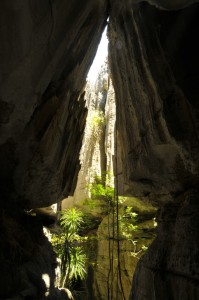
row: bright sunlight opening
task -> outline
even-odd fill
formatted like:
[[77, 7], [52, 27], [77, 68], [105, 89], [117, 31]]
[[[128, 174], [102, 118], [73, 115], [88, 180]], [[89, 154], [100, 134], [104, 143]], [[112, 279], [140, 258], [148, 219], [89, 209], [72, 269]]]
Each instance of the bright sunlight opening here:
[[97, 78], [98, 73], [106, 58], [108, 54], [108, 46], [107, 31], [107, 27], [106, 27], [102, 35], [101, 41], [100, 41], [96, 55], [90, 69], [88, 74], [87, 76], [87, 80], [93, 83], [95, 83], [95, 82]]

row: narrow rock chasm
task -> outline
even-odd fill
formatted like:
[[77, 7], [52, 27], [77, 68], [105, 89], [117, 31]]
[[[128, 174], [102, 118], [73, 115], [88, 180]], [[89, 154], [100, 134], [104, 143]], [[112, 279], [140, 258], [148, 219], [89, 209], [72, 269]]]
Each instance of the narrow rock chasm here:
[[[0, 148], [0, 263], [1, 268], [0, 285], [0, 299], [20, 300], [27, 299], [71, 299], [68, 291], [59, 289], [54, 286], [56, 259], [51, 245], [43, 233], [43, 225], [51, 226], [55, 221], [55, 217], [47, 209], [39, 210], [74, 194], [80, 168], [79, 153], [81, 148], [87, 113], [85, 105], [85, 79], [94, 56], [108, 16], [109, 62], [112, 81], [115, 92], [116, 110], [116, 122], [115, 129], [117, 149], [115, 175], [118, 181], [118, 194], [124, 197], [140, 198], [144, 203], [158, 208], [157, 219], [157, 236], [136, 267], [129, 298], [133, 300], [164, 300], [168, 299], [181, 300], [199, 300], [199, 254], [198, 217], [199, 144], [198, 131], [199, 116], [198, 112], [199, 44], [197, 39], [199, 26], [199, 4], [195, 1], [180, 0], [170, 1], [153, 0], [147, 1], [92, 0], [67, 2], [63, 0], [49, 1], [13, 1], [2, 0], [0, 6]], [[98, 284], [98, 300], [101, 294]], [[123, 298], [128, 297], [123, 293]]]

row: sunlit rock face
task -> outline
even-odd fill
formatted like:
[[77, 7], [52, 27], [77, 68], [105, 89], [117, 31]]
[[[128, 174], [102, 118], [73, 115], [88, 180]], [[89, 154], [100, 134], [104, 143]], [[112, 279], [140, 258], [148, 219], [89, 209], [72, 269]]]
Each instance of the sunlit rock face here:
[[115, 113], [115, 95], [112, 83], [110, 77], [107, 59], [106, 58], [100, 69], [95, 83], [89, 82], [88, 80], [85, 90], [85, 98], [88, 111], [82, 146], [80, 154], [80, 158], [81, 168], [78, 175], [77, 185], [75, 191], [74, 196], [66, 199], [62, 201], [62, 209], [64, 209], [75, 205], [82, 204], [86, 198], [90, 197], [90, 185], [94, 182], [96, 175], [104, 181], [105, 174], [109, 174], [112, 179], [110, 180], [113, 186], [113, 171], [114, 141]]
[[[119, 210], [120, 227], [119, 240], [117, 238], [117, 232], [116, 215], [109, 213], [103, 219], [97, 231], [98, 240], [96, 260], [93, 270], [92, 283], [93, 295], [92, 299], [96, 300], [100, 299], [104, 300], [109, 299], [115, 300], [120, 299], [128, 299], [131, 291], [132, 279], [137, 264], [140, 258], [151, 243], [154, 238], [154, 218], [156, 209], [149, 204], [151, 203], [143, 203], [140, 199], [130, 198], [123, 198], [123, 202]], [[133, 220], [129, 221], [129, 225], [135, 224], [138, 228], [134, 230], [128, 235], [128, 222], [123, 222], [126, 218], [125, 211], [127, 206], [137, 213], [137, 221], [133, 223]]]
[[[88, 299], [96, 300], [100, 299], [105, 300], [109, 299], [114, 300], [125, 298], [128, 299], [131, 291], [132, 279], [137, 262], [146, 249], [151, 243], [154, 238], [154, 218], [157, 210], [148, 202], [141, 199], [121, 197], [118, 201], [119, 207], [118, 217], [120, 224], [120, 233], [117, 239], [117, 233], [116, 210], [108, 204], [108, 200], [103, 197], [95, 198], [91, 192], [92, 183], [96, 183], [96, 175], [99, 181], [109, 187], [114, 187], [113, 165], [115, 165], [115, 155], [116, 151], [115, 138], [115, 95], [113, 86], [110, 77], [108, 65], [106, 61], [101, 68], [95, 84], [87, 83], [85, 96], [88, 112], [82, 148], [80, 157], [81, 167], [74, 196], [67, 198], [61, 203], [62, 209], [76, 206], [88, 216], [92, 217], [94, 225], [88, 234], [92, 236], [87, 252], [89, 263], [87, 278], [85, 285], [87, 291]], [[138, 216], [134, 219], [130, 220], [126, 210], [131, 209]], [[130, 226], [135, 226], [134, 230], [130, 231]]]
[[198, 3], [178, 11], [162, 11], [147, 3], [133, 4], [130, 0], [127, 4], [112, 0], [109, 31], [110, 43], [110, 62], [116, 97], [117, 134], [121, 155], [118, 168], [118, 176], [123, 179], [123, 184], [119, 187], [121, 192], [126, 195], [145, 196], [159, 207], [157, 237], [139, 263], [135, 276], [130, 299], [136, 300], [183, 299], [198, 299], [199, 261], [198, 210], [199, 149], [198, 136], [199, 117], [198, 104], [199, 61], [198, 57], [199, 45], [195, 39], [199, 30], [199, 8]]
[[35, 207], [46, 206], [59, 200], [73, 192], [75, 187], [76, 178], [79, 168], [79, 154], [85, 122], [86, 114], [83, 91], [86, 75], [96, 51], [100, 37], [106, 22], [107, 14], [107, 1], [81, 1], [75, 0], [70, 3], [66, 1], [17, 1], [1, 1], [0, 8], [1, 19], [0, 34], [1, 46], [0, 67], [1, 71], [0, 84], [0, 103], [1, 107], [0, 118], [1, 131], [0, 146], [0, 186], [1, 206], [8, 206]]

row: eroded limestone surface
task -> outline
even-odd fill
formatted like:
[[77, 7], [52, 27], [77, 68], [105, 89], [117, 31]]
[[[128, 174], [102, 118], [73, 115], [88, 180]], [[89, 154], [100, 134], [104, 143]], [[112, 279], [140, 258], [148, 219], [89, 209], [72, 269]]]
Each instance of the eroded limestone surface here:
[[[82, 1], [49, 1], [45, 0], [27, 1], [15, 0], [17, 1], [1, 1], [0, 6], [0, 149], [0, 253], [1, 278], [0, 282], [0, 299], [11, 299], [15, 300], [32, 299], [69, 299], [64, 291], [59, 291], [54, 288], [54, 280], [55, 258], [50, 244], [41, 231], [43, 223], [37, 218], [29, 218], [24, 209], [44, 207], [56, 202], [73, 193], [79, 169], [79, 156], [87, 112], [84, 100], [84, 88], [86, 75], [97, 49], [98, 43], [106, 23], [107, 13], [107, 1], [96, 1], [92, 0]], [[49, 291], [45, 285], [43, 275], [50, 281]], [[13, 228], [8, 225], [11, 219]]]
[[137, 299], [143, 300], [151, 299], [155, 300], [178, 299], [188, 300], [190, 299], [197, 300], [199, 297], [199, 289], [198, 285], [199, 279], [199, 251], [198, 244], [199, 236], [198, 231], [199, 221], [198, 198], [198, 190], [188, 192], [178, 198], [179, 202], [183, 201], [183, 204], [169, 204], [160, 210], [157, 219], [159, 225], [156, 239], [139, 263], [134, 278], [131, 297], [132, 300]]
[[77, 0], [70, 3], [65, 1], [1, 1], [0, 15], [1, 23], [0, 29], [1, 49], [0, 66], [1, 70], [0, 85], [0, 94], [1, 114], [0, 167], [1, 171], [0, 178], [1, 206], [41, 207], [54, 203], [73, 193], [79, 168], [79, 154], [85, 124], [86, 114], [83, 89], [85, 84], [85, 78], [97, 48], [100, 37], [106, 22], [107, 12], [107, 2], [90, 0], [82, 2]]
[[116, 111], [118, 139], [121, 156], [119, 162], [118, 175], [121, 179], [120, 192], [129, 195], [144, 196], [161, 208], [158, 218], [158, 224], [157, 237], [141, 260], [136, 271], [130, 299], [134, 300], [185, 299], [198, 299], [199, 249], [198, 222], [197, 217], [199, 206], [198, 198], [199, 170], [199, 147], [198, 130], [199, 122], [198, 99], [199, 62], [198, 55], [199, 46], [195, 39], [198, 33], [199, 27], [198, 17], [199, 5], [193, 5], [178, 11], [162, 11], [146, 3], [135, 4], [131, 2], [121, 5], [119, 1], [112, 1], [109, 32], [110, 42], [110, 60], [113, 80], [116, 96]]
[[[198, 139], [198, 113], [197, 96], [198, 62], [197, 55], [198, 45], [195, 45], [194, 36], [198, 31], [198, 25], [197, 19], [198, 6], [192, 6], [184, 10], [176, 12], [164, 12], [144, 3], [139, 5], [122, 7], [118, 16], [113, 5], [113, 9], [109, 32], [110, 42], [110, 55], [111, 67], [116, 96], [118, 137], [122, 148], [122, 160], [127, 187], [125, 192], [141, 195], [152, 194], [154, 199], [157, 194], [157, 202], [161, 201], [161, 196], [180, 193], [197, 184], [199, 176]], [[186, 31], [184, 26], [186, 21]]]
[[[199, 247], [198, 228], [199, 138], [198, 89], [199, 75], [198, 16], [199, 10], [197, 1], [180, 0], [172, 1], [136, 1], [109, 0], [109, 6], [106, 0], [42, 1], [14, 1], [2, 0], [0, 6], [0, 106], [0, 197], [1, 216], [5, 209], [9, 219], [9, 210], [47, 206], [73, 193], [79, 168], [79, 154], [86, 115], [83, 92], [86, 74], [94, 56], [100, 36], [109, 13], [110, 61], [114, 86], [116, 91], [118, 152], [120, 188], [121, 194], [143, 196], [160, 208], [162, 212], [159, 220], [158, 235], [145, 257], [141, 261], [136, 272], [132, 294], [132, 300], [155, 300], [171, 298], [175, 300], [198, 299], [198, 251]], [[10, 262], [5, 261], [6, 249], [1, 256], [1, 269], [5, 274]], [[17, 291], [10, 289], [2, 299], [18, 297]], [[22, 224], [23, 216], [18, 220], [16, 212], [15, 222]], [[34, 255], [29, 257], [34, 263], [34, 270], [36, 264]], [[20, 239], [20, 229], [17, 233], [17, 240]], [[17, 259], [11, 264], [17, 265]], [[4, 294], [3, 285], [0, 292]], [[1, 237], [1, 248], [4, 241]], [[34, 299], [42, 299], [43, 295]], [[35, 235], [31, 232], [31, 239]]]

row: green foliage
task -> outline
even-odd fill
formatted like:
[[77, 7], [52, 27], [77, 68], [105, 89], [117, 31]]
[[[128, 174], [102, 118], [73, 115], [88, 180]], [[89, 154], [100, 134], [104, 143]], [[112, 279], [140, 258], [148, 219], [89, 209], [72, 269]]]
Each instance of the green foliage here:
[[[88, 263], [94, 267], [96, 266], [96, 257], [97, 253], [98, 237], [90, 233], [96, 231], [104, 216], [108, 214], [109, 218], [109, 223], [107, 223], [107, 226], [112, 226], [113, 232], [111, 237], [115, 239], [126, 240], [131, 243], [130, 254], [137, 259], [146, 251], [148, 243], [146, 241], [139, 238], [140, 231], [139, 226], [140, 218], [136, 212], [133, 209], [130, 203], [126, 205], [124, 200], [121, 196], [116, 199], [114, 189], [111, 185], [111, 177], [104, 173], [102, 177], [95, 176], [94, 182], [89, 186], [91, 197], [84, 201], [84, 205], [94, 208], [89, 210], [87, 214], [83, 213], [80, 209], [74, 208], [68, 209], [61, 212], [60, 224], [63, 232], [58, 236], [53, 234], [52, 243], [57, 254], [61, 261], [61, 278], [60, 285], [69, 287], [72, 290], [76, 282], [85, 280]], [[95, 214], [96, 206], [104, 207], [100, 214]], [[114, 218], [110, 218], [111, 214]]]
[[[101, 203], [100, 205], [105, 207], [104, 212], [113, 214], [116, 216], [118, 212], [119, 234], [119, 238], [122, 240], [127, 240], [132, 243], [133, 247], [132, 255], [137, 258], [141, 254], [148, 248], [144, 245], [137, 247], [137, 241], [133, 237], [135, 232], [139, 232], [138, 213], [134, 212], [132, 206], [124, 206], [124, 200], [121, 196], [115, 199], [115, 193], [114, 188], [110, 185], [106, 184], [102, 184], [102, 180], [99, 176], [95, 176], [95, 181], [90, 185], [91, 199], [86, 199], [86, 205], [92, 205], [93, 209], [98, 204], [101, 199]], [[114, 229], [116, 237], [117, 235], [117, 224], [115, 216]], [[109, 177], [105, 175], [104, 177], [107, 178], [106, 183], [111, 181], [110, 176]]]
[[62, 256], [64, 251], [64, 247], [66, 239], [66, 237], [65, 233], [62, 232], [62, 233], [58, 235], [59, 234], [53, 234], [52, 233], [51, 242], [53, 246], [54, 250], [59, 258], [61, 259]]
[[[100, 206], [105, 207], [104, 212], [113, 214], [116, 216], [118, 212], [119, 234], [119, 238], [123, 240], [127, 240], [132, 243], [133, 247], [132, 255], [137, 258], [147, 250], [147, 247], [143, 244], [140, 245], [140, 240], [138, 247], [137, 242], [134, 238], [136, 232], [139, 232], [139, 226], [138, 215], [131, 206], [125, 206], [124, 201], [126, 200], [121, 197], [115, 198], [115, 192], [113, 187], [106, 183], [111, 181], [110, 176], [103, 176], [109, 180], [105, 180], [106, 184], [102, 184], [102, 180], [99, 176], [95, 176], [95, 181], [91, 184], [90, 189], [91, 195], [91, 199], [87, 199], [87, 205], [92, 205], [93, 209], [97, 205], [99, 205], [99, 200], [101, 201]], [[116, 237], [117, 235], [117, 224], [115, 216], [114, 227]]]
[[119, 216], [120, 231], [123, 237], [129, 240], [132, 240], [132, 234], [133, 232], [138, 230], [138, 226], [136, 225], [135, 224], [137, 220], [137, 213], [136, 213], [132, 211], [132, 207], [129, 207], [127, 206], [122, 214], [121, 212]]
[[72, 278], [78, 279], [79, 277], [82, 281], [85, 277], [86, 271], [86, 265], [87, 259], [86, 255], [83, 250], [82, 247], [78, 246], [72, 249], [71, 255], [71, 259], [70, 263], [71, 267], [70, 268], [69, 279], [74, 279]]
[[61, 212], [61, 216], [60, 221], [62, 227], [66, 233], [68, 237], [69, 238], [77, 232], [83, 222], [83, 213], [79, 210], [75, 208], [70, 208], [72, 209], [65, 210]]
[[91, 121], [91, 126], [92, 128], [97, 127], [98, 127], [104, 124], [105, 120], [104, 113], [101, 111], [97, 110], [96, 109], [93, 113]]
[[104, 186], [100, 183], [96, 184], [97, 183], [93, 184], [90, 190], [91, 192], [92, 198], [106, 201], [107, 202], [111, 201], [113, 200], [114, 192], [114, 188], [110, 186]]
[[59, 235], [53, 235], [51, 241], [54, 249], [61, 261], [61, 271], [60, 286], [64, 286], [67, 284], [69, 288], [74, 280], [79, 280], [77, 279], [83, 280], [86, 275], [86, 269], [87, 259], [86, 255], [83, 250], [82, 243], [84, 242], [85, 238], [79, 235], [80, 228], [83, 223], [83, 213], [79, 210], [75, 208], [70, 208], [72, 209], [65, 210], [61, 212], [60, 225], [61, 223], [62, 233]]
[[100, 134], [100, 133], [102, 130], [105, 123], [105, 117], [103, 112], [98, 110], [96, 110], [95, 112], [94, 110], [91, 120], [91, 131], [94, 138], [98, 138]]
[[90, 187], [91, 199], [100, 200], [101, 200], [109, 204], [113, 205], [114, 199], [114, 189], [110, 184], [106, 182], [105, 184], [102, 183], [102, 179], [98, 176], [95, 176], [94, 182], [90, 185]]

